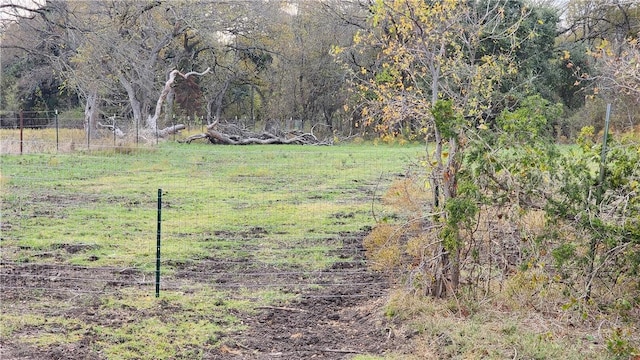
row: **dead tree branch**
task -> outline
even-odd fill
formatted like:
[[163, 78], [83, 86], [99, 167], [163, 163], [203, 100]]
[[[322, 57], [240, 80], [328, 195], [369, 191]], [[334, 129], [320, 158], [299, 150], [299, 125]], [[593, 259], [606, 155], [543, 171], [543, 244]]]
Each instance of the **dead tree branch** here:
[[245, 130], [232, 125], [224, 126], [215, 123], [207, 127], [206, 133], [193, 135], [179, 142], [190, 143], [195, 140], [202, 139], [206, 139], [213, 144], [234, 145], [258, 145], [281, 144], [314, 145], [330, 145], [329, 141], [320, 141], [316, 136], [311, 133], [305, 133], [298, 131], [293, 131], [281, 134], [275, 134], [265, 131], [260, 133], [256, 133]]
[[[156, 105], [154, 114], [148, 118], [147, 123], [148, 128], [153, 129], [157, 128], [157, 122], [162, 110], [162, 106], [172, 87], [175, 81], [176, 75], [186, 79], [191, 76], [202, 76], [210, 72], [210, 68], [208, 68], [202, 72], [191, 71], [186, 73], [183, 73], [176, 69], [171, 71], [168, 78], [158, 99]], [[184, 124], [178, 124], [158, 131], [158, 136], [163, 137], [174, 133], [185, 128]]]
[[115, 125], [107, 125], [103, 124], [100, 122], [99, 122], [96, 124], [100, 127], [104, 128], [109, 129], [110, 132], [115, 132], [115, 135], [119, 138], [121, 138], [125, 136], [124, 132], [119, 128], [114, 126]]

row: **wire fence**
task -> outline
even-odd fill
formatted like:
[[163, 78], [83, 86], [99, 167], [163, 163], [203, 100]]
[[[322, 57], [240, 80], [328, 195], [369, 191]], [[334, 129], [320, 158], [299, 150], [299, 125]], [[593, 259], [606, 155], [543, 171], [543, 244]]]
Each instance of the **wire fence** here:
[[145, 142], [144, 138], [140, 136], [139, 127], [129, 119], [121, 118], [114, 116], [100, 120], [95, 128], [86, 131], [84, 117], [64, 115], [60, 116], [57, 111], [16, 111], [0, 113], [0, 138], [2, 145], [0, 152], [6, 154], [19, 154], [69, 152], [77, 150], [88, 150], [132, 144], [139, 145]]
[[[185, 127], [182, 131], [177, 131], [168, 136], [169, 140], [175, 141], [183, 137], [181, 133], [192, 134], [206, 132], [207, 124], [205, 118], [186, 116], [175, 116], [159, 119], [156, 129], [146, 129], [139, 121], [114, 115], [101, 118], [93, 127], [87, 127], [85, 119], [76, 113], [66, 114], [60, 114], [56, 111], [0, 111], [0, 153], [7, 154], [23, 154], [71, 152], [78, 150], [91, 150], [122, 146], [156, 145], [165, 139], [159, 136], [159, 130], [181, 124]], [[251, 128], [269, 126], [274, 129], [291, 130], [300, 130], [302, 126], [302, 121], [292, 119], [276, 120], [264, 124], [246, 119], [235, 119], [234, 121], [238, 126]]]
[[[393, 148], [367, 146], [329, 147], [295, 147], [279, 146], [229, 147], [199, 144], [178, 144], [171, 141], [129, 153], [113, 151], [49, 153], [56, 143], [46, 138], [41, 148], [23, 147], [23, 156], [2, 152], [2, 200], [0, 280], [2, 308], [39, 298], [73, 301], [132, 291], [151, 296], [155, 286], [157, 189], [163, 189], [160, 292], [182, 292], [205, 288], [223, 292], [229, 298], [255, 299], [269, 293], [285, 297], [308, 298], [378, 297], [387, 292], [388, 282], [382, 275], [368, 271], [362, 241], [377, 215], [384, 213], [381, 197], [387, 185], [402, 174], [419, 151], [419, 147]], [[3, 133], [3, 139], [16, 134]], [[103, 145], [102, 150], [118, 148]], [[51, 311], [41, 307], [37, 311]]]

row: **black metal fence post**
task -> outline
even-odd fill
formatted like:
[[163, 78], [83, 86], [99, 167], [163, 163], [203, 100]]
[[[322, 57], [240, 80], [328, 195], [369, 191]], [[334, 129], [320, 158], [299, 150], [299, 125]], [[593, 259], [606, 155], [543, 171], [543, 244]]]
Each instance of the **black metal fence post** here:
[[19, 122], [20, 128], [20, 153], [22, 156], [23, 152], [23, 137], [24, 121], [23, 110], [20, 110], [19, 116], [20, 120], [20, 124]]
[[58, 114], [58, 110], [56, 109], [54, 110], [55, 118], [56, 137], [56, 152], [60, 151], [59, 150], [59, 133]]
[[157, 240], [156, 263], [156, 268], [155, 297], [158, 298], [160, 291], [160, 280], [161, 246], [161, 220], [162, 198], [162, 190], [158, 188], [157, 212]]

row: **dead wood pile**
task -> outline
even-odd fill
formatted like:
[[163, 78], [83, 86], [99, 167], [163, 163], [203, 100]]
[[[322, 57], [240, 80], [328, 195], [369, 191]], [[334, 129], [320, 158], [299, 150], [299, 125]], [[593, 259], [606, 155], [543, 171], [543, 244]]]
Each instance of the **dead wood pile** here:
[[193, 135], [179, 142], [190, 143], [195, 140], [202, 139], [206, 139], [213, 144], [232, 145], [256, 145], [279, 144], [314, 145], [330, 145], [330, 141], [320, 140], [311, 133], [305, 133], [299, 130], [295, 130], [284, 132], [280, 131], [272, 132], [265, 131], [258, 133], [245, 129], [239, 127], [233, 124], [226, 124], [216, 123], [208, 126], [205, 133]]

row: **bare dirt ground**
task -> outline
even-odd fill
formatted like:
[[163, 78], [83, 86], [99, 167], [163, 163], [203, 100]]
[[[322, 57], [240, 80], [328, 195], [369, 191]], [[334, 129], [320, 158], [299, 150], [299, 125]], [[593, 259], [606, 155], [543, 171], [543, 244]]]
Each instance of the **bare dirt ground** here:
[[[383, 278], [366, 270], [360, 245], [362, 234], [343, 234], [343, 248], [336, 251], [349, 261], [335, 263], [330, 269], [324, 269], [309, 275], [306, 280], [327, 286], [299, 286], [290, 290], [298, 295], [295, 301], [258, 307], [255, 312], [234, 314], [247, 327], [246, 331], [223, 335], [221, 347], [207, 349], [204, 359], [348, 359], [360, 354], [384, 354], [390, 351], [397, 353], [408, 352], [407, 339], [395, 336], [383, 314], [383, 307], [388, 286]], [[112, 313], [107, 317], [99, 311], [101, 294], [136, 285], [142, 274], [135, 269], [97, 268], [30, 264], [1, 263], [0, 278], [3, 290], [0, 294], [0, 310], [13, 314], [30, 314], [36, 307], [39, 314], [61, 316], [103, 326], [117, 326], [121, 322], [131, 321], [131, 314], [125, 311]], [[19, 341], [14, 337], [0, 337], [0, 360], [22, 359], [104, 359], [99, 350], [100, 335], [91, 330], [86, 330], [79, 340], [57, 345], [37, 346]], [[214, 283], [225, 284], [234, 283], [243, 279], [242, 273], [230, 273], [226, 271], [226, 278], [214, 279]], [[191, 264], [176, 272], [172, 280], [178, 285], [180, 278], [189, 275]], [[54, 303], [68, 304], [62, 307], [48, 307], [46, 300], [34, 298], [34, 293], [40, 292]], [[40, 330], [36, 327], [21, 329], [21, 335], [37, 335]], [[291, 284], [294, 276], [299, 277], [298, 272], [292, 272], [284, 281]], [[59, 251], [81, 251], [82, 249], [70, 248]], [[138, 316], [160, 316], [152, 312]], [[171, 308], [160, 308], [156, 311], [171, 311]], [[251, 283], [258, 280], [247, 278]], [[261, 279], [271, 282], [275, 279]]]
[[[275, 358], [290, 359], [347, 359], [359, 354], [374, 354], [381, 355], [391, 351], [398, 353], [408, 350], [406, 340], [395, 336], [383, 315], [384, 295], [388, 289], [386, 282], [379, 275], [366, 271], [362, 263], [335, 263], [333, 268], [346, 267], [347, 272], [335, 272], [334, 276], [343, 279], [342, 285], [336, 285], [315, 291], [307, 290], [301, 294], [301, 299], [291, 303], [265, 308], [256, 316], [244, 319], [245, 323], [249, 326], [249, 330], [232, 338], [228, 344], [221, 347], [210, 359], [271, 359]], [[351, 236], [344, 239], [345, 243], [342, 250], [345, 256], [360, 247], [361, 240], [360, 236]], [[363, 254], [360, 248], [360, 259]]]

